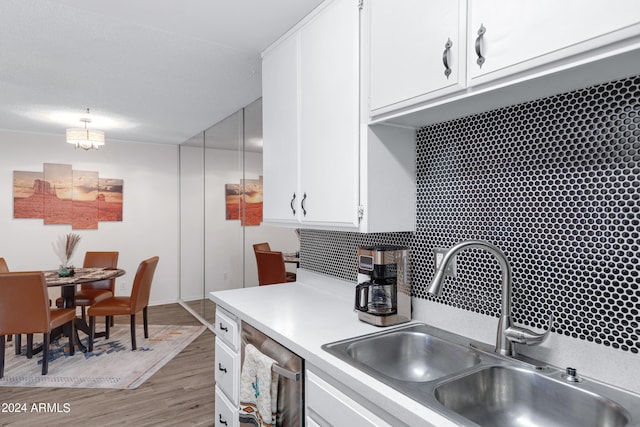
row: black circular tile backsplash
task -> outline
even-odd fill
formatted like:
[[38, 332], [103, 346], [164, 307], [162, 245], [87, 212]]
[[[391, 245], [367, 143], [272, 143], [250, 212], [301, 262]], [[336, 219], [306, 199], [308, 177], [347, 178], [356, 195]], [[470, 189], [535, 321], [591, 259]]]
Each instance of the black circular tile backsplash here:
[[[435, 299], [425, 291], [434, 272], [433, 247], [447, 248], [463, 240], [482, 239], [497, 245], [507, 256], [513, 269], [513, 317], [518, 324], [534, 328], [545, 328], [548, 317], [554, 315], [554, 332], [635, 353], [640, 347], [640, 76], [617, 81], [421, 128], [417, 133], [417, 221], [415, 233], [367, 234], [303, 230], [301, 241], [301, 267], [351, 281], [356, 281], [356, 250], [359, 245], [382, 243], [403, 245], [411, 247], [413, 292], [417, 298]], [[497, 317], [500, 309], [500, 266], [489, 253], [479, 250], [466, 250], [457, 257], [457, 277], [448, 279], [437, 302]]]

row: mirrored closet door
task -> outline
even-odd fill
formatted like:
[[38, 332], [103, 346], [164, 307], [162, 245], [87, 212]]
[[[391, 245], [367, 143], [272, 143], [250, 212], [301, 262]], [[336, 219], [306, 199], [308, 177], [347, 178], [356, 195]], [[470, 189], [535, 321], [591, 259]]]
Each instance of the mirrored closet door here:
[[[267, 242], [273, 250], [285, 252], [298, 252], [299, 241], [294, 229], [265, 226], [262, 221], [262, 104], [259, 99], [180, 145], [180, 233], [181, 237], [180, 260], [180, 299], [182, 304], [206, 322], [213, 323], [215, 314], [215, 306], [208, 298], [209, 292], [220, 290], [257, 286], [258, 280], [253, 244]], [[288, 266], [288, 270], [295, 271], [295, 266]]]

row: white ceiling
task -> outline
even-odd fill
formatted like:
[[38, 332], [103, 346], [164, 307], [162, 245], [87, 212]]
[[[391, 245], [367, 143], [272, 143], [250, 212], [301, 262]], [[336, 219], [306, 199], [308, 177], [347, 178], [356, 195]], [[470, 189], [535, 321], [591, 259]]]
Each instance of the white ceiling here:
[[173, 144], [179, 144], [228, 116], [261, 96], [261, 52], [322, 1], [316, 0], [0, 0], [0, 129], [64, 135], [67, 127], [81, 127], [86, 108], [91, 108], [92, 127], [106, 131], [106, 139]]

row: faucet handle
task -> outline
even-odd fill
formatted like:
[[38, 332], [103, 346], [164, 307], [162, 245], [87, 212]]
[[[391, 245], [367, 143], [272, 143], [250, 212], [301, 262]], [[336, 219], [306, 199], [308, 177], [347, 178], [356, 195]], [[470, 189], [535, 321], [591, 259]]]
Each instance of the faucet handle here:
[[530, 345], [536, 345], [542, 343], [546, 339], [550, 332], [553, 325], [553, 317], [551, 314], [549, 317], [549, 325], [546, 331], [542, 334], [531, 331], [531, 330], [513, 325], [508, 327], [504, 332], [505, 336], [510, 342], [514, 343]]

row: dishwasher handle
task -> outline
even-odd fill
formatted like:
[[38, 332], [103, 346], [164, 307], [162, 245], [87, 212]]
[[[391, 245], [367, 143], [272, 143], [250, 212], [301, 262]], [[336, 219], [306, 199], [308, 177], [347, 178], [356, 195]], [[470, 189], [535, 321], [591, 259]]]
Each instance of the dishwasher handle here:
[[272, 365], [272, 370], [276, 373], [288, 379], [290, 379], [296, 382], [300, 380], [301, 374], [299, 371], [297, 372], [292, 371], [284, 368], [277, 364], [273, 364], [275, 365]]

